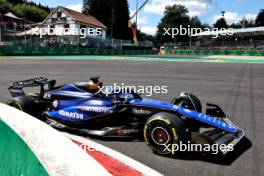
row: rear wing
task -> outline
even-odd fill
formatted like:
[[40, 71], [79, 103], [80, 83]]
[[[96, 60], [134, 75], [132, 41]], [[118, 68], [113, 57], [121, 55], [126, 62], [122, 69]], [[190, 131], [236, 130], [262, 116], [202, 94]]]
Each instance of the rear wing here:
[[8, 89], [12, 97], [16, 97], [25, 95], [25, 92], [23, 90], [24, 87], [35, 87], [40, 86], [40, 92], [41, 96], [45, 91], [51, 90], [50, 89], [54, 88], [55, 84], [56, 84], [56, 80], [49, 80], [48, 78], [44, 77], [39, 77], [35, 78], [26, 80], [17, 81], [9, 85], [11, 86]]

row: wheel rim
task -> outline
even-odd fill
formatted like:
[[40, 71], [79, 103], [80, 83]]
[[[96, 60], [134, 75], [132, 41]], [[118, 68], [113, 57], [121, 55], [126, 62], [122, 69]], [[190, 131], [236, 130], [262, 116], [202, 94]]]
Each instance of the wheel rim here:
[[161, 127], [156, 127], [152, 130], [151, 135], [151, 137], [154, 142], [158, 145], [163, 145], [168, 143], [170, 139], [170, 136], [168, 132], [165, 128]]

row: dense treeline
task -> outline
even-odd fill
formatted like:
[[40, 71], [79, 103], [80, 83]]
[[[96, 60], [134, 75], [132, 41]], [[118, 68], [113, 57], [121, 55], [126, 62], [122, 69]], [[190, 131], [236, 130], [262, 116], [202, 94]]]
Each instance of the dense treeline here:
[[202, 24], [199, 18], [197, 17], [190, 17], [188, 14], [188, 10], [185, 6], [174, 4], [176, 5], [170, 6], [165, 7], [164, 15], [161, 19], [160, 23], [158, 25], [158, 29], [157, 33], [155, 37], [156, 39], [156, 43], [173, 42], [175, 41], [180, 42], [188, 42], [189, 40], [189, 36], [188, 34], [182, 35], [177, 35], [177, 39], [173, 38], [169, 35], [163, 35], [164, 33], [164, 28], [178, 28], [178, 30], [181, 26], [184, 28], [202, 28], [200, 29], [209, 28], [215, 28], [219, 29], [224, 28], [238, 28], [255, 27], [264, 26], [264, 10], [260, 10], [260, 11], [257, 16], [256, 19], [248, 19], [244, 18], [237, 23], [229, 24], [228, 25], [224, 17], [219, 18], [211, 27], [207, 24]]
[[[174, 42], [176, 39], [173, 39], [169, 36], [163, 36], [164, 28], [170, 27], [177, 28], [181, 26], [187, 28], [212, 28], [212, 27], [220, 29], [221, 28], [227, 28], [229, 27], [234, 28], [253, 27], [264, 26], [264, 9], [260, 10], [260, 11], [255, 19], [247, 19], [245, 18], [236, 23], [231, 24], [227, 24], [225, 18], [221, 18], [216, 21], [216, 23], [211, 26], [202, 23], [197, 16], [193, 17], [188, 15], [188, 10], [185, 6], [175, 4], [171, 6], [167, 6], [164, 12], [164, 15], [161, 19], [159, 24], [158, 24], [156, 36], [152, 36], [145, 34], [138, 30], [137, 32], [139, 40], [153, 40], [155, 39], [157, 43], [164, 42]], [[94, 16], [108, 27], [107, 33], [110, 37], [118, 39], [132, 39], [131, 30], [128, 26], [129, 16], [129, 9], [127, 0], [91, 0], [90, 9], [84, 9], [83, 13]], [[19, 17], [24, 18], [29, 21], [36, 22], [41, 22], [49, 14], [51, 10], [48, 6], [44, 6], [33, 2], [27, 2], [27, 0], [0, 0], [0, 16], [8, 12], [12, 12]], [[189, 41], [188, 35], [181, 36], [177, 36], [177, 40], [184, 42]]]
[[[181, 35], [178, 35], [173, 38], [169, 35], [164, 35], [164, 29], [175, 28], [179, 29], [182, 28], [188, 29], [195, 28], [210, 28], [210, 26], [206, 24], [202, 24], [200, 20], [197, 16], [192, 17], [188, 15], [188, 10], [185, 6], [176, 4], [172, 6], [167, 6], [165, 9], [164, 15], [161, 19], [160, 23], [158, 24], [158, 28], [156, 36], [156, 43], [160, 43], [173, 42], [177, 41], [178, 42], [186, 42], [190, 41], [188, 31], [185, 31], [185, 34]], [[171, 32], [172, 31], [168, 32], [171, 33]]]
[[24, 18], [29, 21], [36, 22], [40, 22], [49, 14], [51, 9], [47, 6], [44, 6], [40, 4], [37, 4], [33, 2], [28, 2], [25, 0], [0, 0], [0, 15], [9, 12], [15, 13], [14, 14], [19, 17]]

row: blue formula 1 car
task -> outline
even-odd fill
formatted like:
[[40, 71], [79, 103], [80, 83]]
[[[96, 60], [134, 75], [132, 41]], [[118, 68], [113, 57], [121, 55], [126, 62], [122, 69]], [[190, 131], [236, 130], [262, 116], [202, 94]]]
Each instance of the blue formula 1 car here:
[[[236, 145], [245, 135], [244, 131], [232, 123], [222, 109], [218, 105], [208, 103], [206, 109], [206, 113], [202, 113], [202, 105], [198, 98], [192, 94], [183, 92], [173, 99], [171, 103], [148, 99], [143, 98], [138, 94], [134, 92], [125, 92], [113, 93], [106, 89], [103, 91], [103, 86], [98, 77], [93, 77], [88, 81], [84, 81], [56, 86], [56, 81], [42, 77], [15, 82], [10, 85], [9, 90], [13, 98], [6, 103], [27, 113], [43, 121], [56, 128], [79, 133], [83, 135], [94, 136], [105, 138], [120, 137], [131, 138], [129, 137], [138, 138], [143, 137], [147, 145], [156, 153], [164, 155], [171, 153], [171, 150], [164, 150], [170, 145], [190, 141], [196, 144], [206, 144], [210, 145], [217, 144]], [[22, 88], [40, 86], [40, 92], [25, 94]], [[222, 150], [223, 155], [229, 150]], [[101, 90], [99, 93], [98, 88]]]

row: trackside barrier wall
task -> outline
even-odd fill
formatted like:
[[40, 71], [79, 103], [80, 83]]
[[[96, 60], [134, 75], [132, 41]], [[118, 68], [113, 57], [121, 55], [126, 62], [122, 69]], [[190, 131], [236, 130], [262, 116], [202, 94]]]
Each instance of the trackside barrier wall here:
[[165, 50], [165, 54], [168, 55], [174, 54], [183, 55], [230, 55], [247, 56], [264, 56], [264, 50], [230, 50]]
[[24, 46], [5, 46], [1, 48], [0, 49], [0, 55], [10, 56], [19, 55], [142, 55], [157, 54], [157, 51], [151, 50], [130, 50], [110, 49], [102, 49], [82, 48], [70, 48], [56, 47], [52, 47], [26, 46], [22, 45]]

